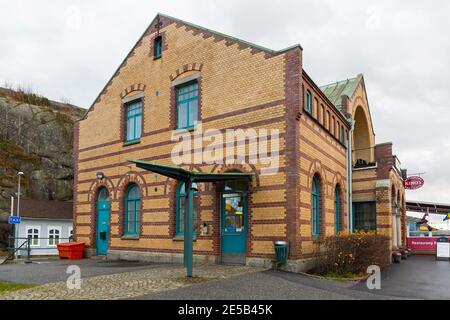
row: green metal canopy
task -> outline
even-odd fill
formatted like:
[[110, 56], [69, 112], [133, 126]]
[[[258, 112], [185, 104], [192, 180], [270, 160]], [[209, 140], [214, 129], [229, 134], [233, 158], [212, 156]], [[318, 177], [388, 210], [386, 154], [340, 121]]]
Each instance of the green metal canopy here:
[[202, 182], [237, 181], [235, 180], [247, 181], [251, 181], [253, 173], [205, 173], [187, 170], [177, 166], [165, 165], [152, 162], [148, 162], [137, 160], [127, 160], [135, 165], [139, 168], [159, 174], [185, 183], [186, 199], [187, 199], [184, 214], [184, 262], [187, 277], [193, 277], [193, 195], [195, 191], [193, 187], [193, 183]]
[[164, 165], [156, 163], [137, 160], [127, 160], [130, 162], [135, 163], [137, 167], [149, 171], [169, 177], [178, 180], [180, 180], [185, 182], [189, 180], [193, 182], [212, 182], [227, 181], [244, 180], [251, 181], [252, 179], [253, 173], [205, 173], [197, 171], [192, 171], [184, 169], [178, 166]]

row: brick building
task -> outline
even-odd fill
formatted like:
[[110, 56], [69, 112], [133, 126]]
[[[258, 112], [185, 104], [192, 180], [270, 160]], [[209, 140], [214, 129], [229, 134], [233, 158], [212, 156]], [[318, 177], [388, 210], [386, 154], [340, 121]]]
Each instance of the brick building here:
[[[391, 144], [376, 145], [364, 83], [363, 76], [323, 87], [318, 87], [303, 69], [302, 47], [298, 45], [279, 51], [274, 51], [164, 15], [158, 14], [102, 91], [83, 119], [75, 125], [75, 169], [74, 222], [77, 241], [85, 242], [93, 254], [106, 254], [113, 258], [182, 262], [183, 240], [184, 184], [137, 168], [127, 160], [137, 159], [173, 166], [171, 154], [175, 145], [173, 135], [180, 131], [193, 131], [200, 121], [203, 129], [265, 129], [279, 132], [279, 168], [270, 174], [263, 174], [263, 164], [238, 163], [230, 164], [214, 164], [200, 163], [182, 165], [186, 169], [210, 173], [241, 172], [254, 174], [250, 183], [206, 183], [197, 185], [194, 254], [197, 261], [225, 262], [230, 261], [254, 265], [267, 264], [274, 256], [273, 240], [289, 241], [289, 270], [304, 269], [313, 256], [317, 237], [352, 228], [374, 229], [393, 237], [393, 247], [400, 245], [405, 236], [404, 193], [400, 173], [395, 164]], [[250, 149], [256, 141], [249, 139], [243, 147]], [[349, 200], [358, 216], [350, 215]], [[202, 151], [192, 147], [195, 154]]]

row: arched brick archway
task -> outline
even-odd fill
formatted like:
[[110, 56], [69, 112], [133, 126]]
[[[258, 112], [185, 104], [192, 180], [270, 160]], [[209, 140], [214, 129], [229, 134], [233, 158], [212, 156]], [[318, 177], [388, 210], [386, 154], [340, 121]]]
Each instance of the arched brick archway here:
[[372, 138], [371, 127], [368, 116], [365, 110], [362, 106], [358, 106], [355, 110], [353, 117], [355, 122], [353, 134], [353, 151], [354, 149], [353, 160], [354, 162], [361, 159], [369, 163], [374, 162], [374, 153], [372, 149], [374, 142]]
[[120, 179], [117, 188], [117, 199], [119, 204], [118, 219], [118, 223], [119, 235], [123, 235], [124, 233], [125, 202], [126, 198], [126, 193], [130, 185], [134, 184], [139, 188], [141, 197], [140, 216], [140, 235], [143, 231], [143, 213], [145, 209], [145, 202], [144, 200], [145, 196], [148, 196], [148, 191], [147, 184], [145, 180], [141, 174], [136, 172], [129, 172], [124, 176]]
[[[91, 247], [95, 249], [96, 243], [97, 221], [97, 200], [99, 191], [104, 188], [108, 191], [111, 203], [115, 198], [115, 189], [113, 184], [110, 179], [106, 177], [100, 181], [98, 180], [94, 182], [91, 186], [88, 196], [88, 200], [90, 203], [90, 210], [91, 214], [90, 225], [90, 231], [89, 236]], [[75, 227], [82, 225], [78, 223], [74, 223]], [[110, 234], [109, 237], [110, 240]]]

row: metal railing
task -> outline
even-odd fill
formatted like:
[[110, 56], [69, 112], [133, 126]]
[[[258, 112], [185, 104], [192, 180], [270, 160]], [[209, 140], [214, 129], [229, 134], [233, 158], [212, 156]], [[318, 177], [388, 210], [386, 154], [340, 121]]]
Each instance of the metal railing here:
[[360, 168], [372, 167], [376, 165], [374, 161], [374, 156], [375, 148], [373, 147], [367, 147], [369, 148], [365, 148], [357, 149], [352, 151], [353, 159], [353, 165], [355, 169]]
[[[6, 263], [7, 261], [12, 260], [17, 256], [23, 256], [21, 252], [25, 251], [26, 261], [25, 259], [26, 264], [31, 262], [32, 251], [39, 250], [57, 250], [57, 245], [61, 243], [73, 242], [73, 237], [65, 238], [45, 238], [41, 237], [35, 238], [31, 237], [18, 237], [8, 236], [9, 244], [8, 249], [9, 253], [5, 260], [3, 260], [0, 264]], [[41, 240], [46, 241], [47, 245], [42, 247]], [[34, 240], [37, 240], [38, 244], [34, 245]], [[52, 240], [53, 244], [49, 245], [49, 240]]]

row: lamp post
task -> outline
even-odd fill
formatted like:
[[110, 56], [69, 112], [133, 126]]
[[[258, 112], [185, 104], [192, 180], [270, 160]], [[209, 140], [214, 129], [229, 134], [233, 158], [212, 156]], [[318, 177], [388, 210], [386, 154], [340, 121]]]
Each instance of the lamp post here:
[[[17, 199], [16, 216], [19, 217], [20, 217], [20, 205], [21, 185], [21, 177], [25, 175], [24, 174], [23, 172], [19, 172], [17, 173], [18, 177], [18, 186]], [[19, 232], [19, 228], [17, 225], [13, 225], [14, 227], [14, 235], [15, 239], [14, 243], [15, 249], [18, 248], [19, 244], [19, 240], [18, 238]], [[18, 253], [18, 251], [15, 251], [15, 256], [17, 259]]]

